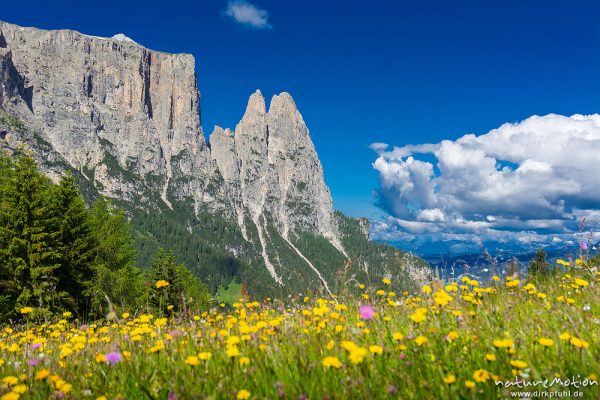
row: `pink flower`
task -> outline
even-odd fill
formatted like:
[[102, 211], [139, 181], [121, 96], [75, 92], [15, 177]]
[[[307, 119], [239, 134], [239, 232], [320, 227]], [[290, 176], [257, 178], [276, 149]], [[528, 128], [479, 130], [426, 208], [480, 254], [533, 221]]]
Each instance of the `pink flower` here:
[[581, 242], [580, 244], [580, 248], [583, 250], [587, 250], [588, 248], [587, 244], [585, 242]]
[[122, 362], [122, 357], [120, 353], [118, 352], [111, 352], [107, 354], [106, 353], [105, 357], [108, 364], [113, 365], [119, 363], [121, 360]]
[[371, 306], [367, 305], [362, 305], [364, 306], [361, 306], [359, 311], [361, 318], [365, 320], [369, 320], [373, 318], [374, 314], [374, 310]]
[[39, 349], [41, 347], [41, 343], [34, 343], [30, 345], [30, 348], [34, 350]]
[[31, 366], [37, 366], [39, 364], [40, 360], [36, 358], [35, 358], [28, 360], [28, 365]]

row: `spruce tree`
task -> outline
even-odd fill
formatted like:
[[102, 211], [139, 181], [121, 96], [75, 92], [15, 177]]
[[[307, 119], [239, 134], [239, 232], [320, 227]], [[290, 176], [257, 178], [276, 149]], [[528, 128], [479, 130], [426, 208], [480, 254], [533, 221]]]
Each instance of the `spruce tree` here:
[[531, 261], [528, 273], [533, 276], [549, 276], [550, 272], [549, 266], [546, 260], [546, 254], [544, 249], [539, 249], [536, 253], [535, 258]]
[[97, 245], [89, 223], [89, 214], [84, 201], [79, 191], [75, 185], [75, 178], [69, 173], [61, 178], [59, 185], [52, 187], [52, 208], [57, 224], [57, 248], [62, 255], [61, 266], [56, 272], [58, 283], [57, 288], [67, 308], [78, 313], [84, 312], [89, 305], [87, 289], [91, 287], [94, 272], [93, 267]]
[[114, 209], [108, 200], [99, 197], [94, 204], [90, 211], [90, 225], [92, 234], [96, 243], [95, 259], [93, 263], [94, 267], [94, 276], [90, 287], [86, 293], [90, 296], [94, 315], [98, 316], [106, 313], [113, 304], [126, 308], [136, 308], [144, 304], [146, 291], [142, 272], [135, 267], [136, 257], [131, 231], [124, 213], [120, 210]]
[[2, 222], [0, 230], [0, 263], [5, 271], [8, 271], [10, 284], [9, 292], [14, 294], [10, 302], [14, 301], [13, 314], [22, 307], [29, 306], [34, 307], [34, 315], [48, 317], [59, 302], [57, 290], [57, 278], [55, 272], [60, 265], [61, 257], [56, 248], [56, 224], [47, 201], [51, 182], [37, 170], [34, 160], [30, 156], [20, 154], [14, 164], [10, 178], [6, 181], [2, 197]]

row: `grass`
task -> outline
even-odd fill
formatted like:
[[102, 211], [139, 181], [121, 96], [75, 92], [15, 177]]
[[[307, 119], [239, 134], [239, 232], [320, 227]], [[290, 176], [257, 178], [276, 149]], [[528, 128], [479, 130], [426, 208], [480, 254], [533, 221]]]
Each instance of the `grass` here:
[[[280, 399], [489, 399], [510, 397], [510, 391], [580, 391], [585, 399], [600, 398], [598, 385], [582, 386], [598, 380], [600, 364], [600, 273], [581, 264], [557, 276], [535, 281], [496, 278], [486, 285], [468, 278], [454, 283], [433, 282], [416, 294], [394, 293], [394, 283], [386, 280], [377, 287], [352, 287], [343, 299], [301, 299], [287, 303], [268, 301], [263, 303], [243, 301], [199, 315], [152, 316], [148, 314], [110, 316], [111, 320], [83, 325], [67, 314], [59, 321], [49, 324], [27, 320], [25, 326], [0, 327], [0, 398], [7, 399], [81, 398], [102, 399]], [[554, 385], [549, 388], [502, 388], [496, 381], [552, 381], [555, 377], [580, 381], [582, 387]]]

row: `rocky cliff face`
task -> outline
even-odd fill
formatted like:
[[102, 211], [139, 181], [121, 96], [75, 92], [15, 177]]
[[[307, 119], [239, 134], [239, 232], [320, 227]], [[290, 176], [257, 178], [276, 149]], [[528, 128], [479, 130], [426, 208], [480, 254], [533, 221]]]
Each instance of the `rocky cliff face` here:
[[268, 108], [259, 90], [251, 96], [245, 113], [234, 131], [216, 127], [207, 145], [201, 126], [194, 56], [186, 54], [169, 54], [147, 49], [123, 35], [106, 38], [93, 37], [69, 30], [47, 31], [0, 22], [0, 110], [21, 124], [21, 128], [3, 133], [3, 147], [14, 148], [23, 141], [34, 150], [49, 176], [55, 179], [67, 168], [77, 170], [99, 193], [143, 208], [170, 209], [190, 206], [190, 219], [204, 212], [216, 214], [235, 224], [247, 245], [256, 248], [270, 275], [277, 283], [284, 284], [285, 269], [280, 251], [272, 248], [276, 242], [285, 247], [328, 289], [328, 285], [318, 269], [294, 243], [304, 232], [322, 237], [340, 254], [347, 257], [337, 219], [333, 212], [330, 192], [324, 181], [323, 170], [303, 119], [290, 95], [285, 93], [273, 97]]

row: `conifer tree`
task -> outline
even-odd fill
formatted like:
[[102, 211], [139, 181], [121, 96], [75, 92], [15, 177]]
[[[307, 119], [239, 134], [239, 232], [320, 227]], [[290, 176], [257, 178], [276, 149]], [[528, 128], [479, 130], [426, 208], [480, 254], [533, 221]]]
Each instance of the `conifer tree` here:
[[50, 184], [49, 180], [38, 171], [34, 161], [30, 156], [20, 154], [15, 162], [10, 178], [6, 181], [2, 197], [2, 222], [0, 230], [0, 265], [9, 273], [10, 291], [15, 294], [13, 312], [22, 307], [29, 306], [35, 309], [34, 315], [48, 317], [59, 302], [57, 290], [57, 279], [55, 272], [60, 265], [60, 254], [56, 249], [56, 239], [55, 222], [47, 202]]
[[528, 273], [533, 276], [548, 276], [550, 273], [550, 269], [548, 264], [546, 260], [546, 254], [544, 249], [539, 249], [536, 253], [535, 258], [531, 261]]
[[84, 201], [75, 184], [75, 178], [69, 173], [61, 178], [59, 185], [52, 187], [52, 207], [57, 223], [57, 247], [62, 256], [61, 267], [57, 270], [58, 290], [67, 308], [78, 313], [84, 312], [88, 305], [87, 291], [91, 286], [94, 272], [93, 265], [97, 246], [89, 222], [89, 214]]

